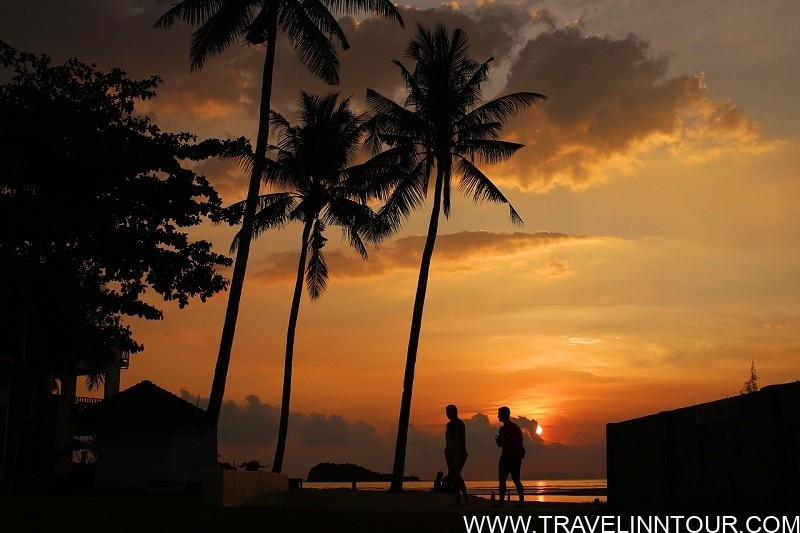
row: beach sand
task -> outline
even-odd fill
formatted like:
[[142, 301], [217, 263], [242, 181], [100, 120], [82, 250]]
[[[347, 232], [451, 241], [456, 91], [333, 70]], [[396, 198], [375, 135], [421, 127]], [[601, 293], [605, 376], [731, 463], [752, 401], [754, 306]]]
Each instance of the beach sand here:
[[492, 501], [473, 497], [472, 506], [461, 508], [449, 507], [455, 501], [452, 495], [409, 490], [398, 494], [381, 491], [341, 489], [295, 489], [270, 494], [239, 506], [226, 508], [201, 507], [199, 495], [153, 494], [104, 494], [23, 496], [0, 498], [0, 524], [14, 524], [10, 531], [56, 529], [61, 532], [125, 532], [129, 531], [210, 532], [218, 531], [251, 532], [424, 532], [443, 533], [468, 531], [464, 520], [512, 517], [531, 519], [524, 531], [544, 533], [541, 515], [582, 516], [595, 516], [609, 512], [606, 504], [529, 502], [524, 510], [513, 508], [514, 501], [505, 509], [491, 508]]
[[455, 500], [452, 494], [438, 494], [421, 491], [407, 491], [397, 494], [381, 491], [338, 489], [303, 489], [271, 494], [248, 503], [246, 507], [263, 509], [275, 527], [275, 531], [318, 531], [397, 532], [431, 531], [438, 533], [454, 531], [463, 532], [467, 531], [464, 518], [471, 523], [473, 515], [479, 520], [484, 516], [491, 518], [508, 516], [532, 517], [528, 531], [543, 531], [540, 516], [597, 516], [607, 510], [606, 504], [594, 505], [588, 497], [586, 503], [526, 502], [526, 509], [515, 509], [516, 496], [502, 509], [493, 508], [494, 501], [476, 497], [471, 497], [471, 505], [461, 508], [451, 507]]

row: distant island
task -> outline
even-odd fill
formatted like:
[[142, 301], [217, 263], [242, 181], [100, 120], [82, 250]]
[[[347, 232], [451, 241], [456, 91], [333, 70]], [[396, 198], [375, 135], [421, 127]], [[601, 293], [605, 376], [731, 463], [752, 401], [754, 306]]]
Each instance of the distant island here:
[[[310, 469], [306, 481], [309, 482], [374, 482], [391, 481], [392, 474], [374, 472], [358, 465], [348, 463], [344, 464], [326, 463], [318, 463]], [[403, 481], [419, 481], [420, 479], [416, 476], [404, 476]]]

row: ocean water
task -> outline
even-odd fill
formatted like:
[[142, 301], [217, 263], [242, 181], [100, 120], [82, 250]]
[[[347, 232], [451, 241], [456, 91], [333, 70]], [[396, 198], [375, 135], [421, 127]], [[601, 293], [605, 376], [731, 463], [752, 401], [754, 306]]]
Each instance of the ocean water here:
[[[525, 489], [526, 501], [553, 502], [590, 502], [598, 498], [601, 502], [606, 502], [607, 479], [571, 479], [569, 480], [522, 480]], [[498, 490], [498, 480], [484, 480], [474, 481], [466, 480], [467, 492], [474, 495], [489, 498], [493, 492], [497, 498]], [[352, 488], [352, 482], [304, 482], [302, 487], [311, 488]], [[389, 490], [389, 482], [360, 482], [356, 484], [358, 490]], [[427, 491], [432, 489], [433, 481], [420, 481], [418, 482], [404, 482], [404, 489]], [[513, 502], [517, 500], [516, 492], [509, 478], [507, 485], [511, 492]]]

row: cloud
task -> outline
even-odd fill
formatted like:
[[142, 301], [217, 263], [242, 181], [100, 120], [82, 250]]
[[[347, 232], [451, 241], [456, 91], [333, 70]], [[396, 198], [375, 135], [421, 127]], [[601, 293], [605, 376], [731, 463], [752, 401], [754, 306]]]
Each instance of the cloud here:
[[[247, 395], [240, 404], [230, 400], [224, 401], [221, 408], [218, 435], [220, 442], [224, 442], [237, 445], [243, 445], [272, 442], [276, 439], [279, 417], [279, 407], [268, 404], [262, 403], [257, 395]], [[208, 404], [208, 399], [195, 396], [185, 389], [181, 389], [180, 395], [184, 400], [196, 403], [205, 409]]]
[[[502, 137], [527, 145], [509, 161], [488, 171], [498, 183], [541, 192], [560, 185], [580, 190], [608, 179], [613, 171], [632, 172], [641, 166], [643, 156], [664, 145], [677, 157], [703, 161], [730, 151], [763, 152], [780, 143], [762, 140], [759, 128], [735, 102], [712, 100], [703, 72], [667, 76], [672, 57], [666, 52], [653, 52], [648, 41], [632, 34], [622, 38], [585, 34], [580, 22], [559, 25], [557, 17], [534, 0], [514, 2], [480, 2], [466, 9], [455, 3], [424, 9], [400, 5], [406, 28], [376, 16], [343, 17], [339, 20], [352, 48], [340, 52], [342, 84], [337, 87], [327, 86], [309, 74], [285, 39], [279, 40], [271, 107], [286, 114], [294, 108], [299, 88], [319, 93], [336, 90], [363, 108], [367, 86], [401, 102], [404, 98], [399, 71], [390, 61], [397, 58], [412, 67], [403, 54], [418, 22], [429, 27], [440, 21], [450, 28], [463, 28], [470, 40], [470, 55], [479, 60], [494, 59], [483, 97], [515, 91], [537, 91], [551, 99], [521, 113], [509, 122]], [[101, 64], [101, 68], [120, 66], [136, 77], [157, 73], [165, 80], [154, 100], [142, 104], [140, 110], [149, 114], [166, 131], [195, 131], [202, 137], [255, 137], [265, 47], [235, 44], [219, 55], [209, 57], [201, 71], [189, 72], [188, 48], [192, 28], [181, 22], [168, 31], [151, 27], [168, 7], [134, 0], [115, 6], [94, 0], [80, 4], [47, 1], [43, 5], [17, 2], [5, 37], [13, 46], [54, 55], [57, 62], [71, 56]], [[208, 176], [227, 193], [235, 189], [229, 172]], [[105, 31], [96, 32], [96, 25], [102, 23]], [[78, 39], [78, 35], [92, 35], [92, 39]]]
[[[351, 462], [382, 471], [390, 471], [397, 429], [380, 433], [371, 424], [360, 421], [352, 424], [339, 415], [293, 412], [290, 419], [287, 447], [288, 470], [304, 472], [319, 461]], [[257, 395], [248, 395], [242, 402], [224, 401], [220, 415], [219, 442], [226, 458], [259, 457], [264, 461], [276, 439], [280, 407], [261, 402]], [[511, 419], [522, 428], [526, 457], [523, 467], [523, 476], [534, 477], [559, 475], [569, 477], [604, 477], [604, 443], [593, 440], [586, 445], [575, 446], [545, 441], [535, 433], [538, 421], [522, 416]], [[468, 475], [471, 479], [493, 479], [496, 474], [496, 467], [499, 451], [494, 440], [500, 424], [492, 424], [487, 414], [477, 413], [465, 420], [469, 456]], [[421, 430], [412, 424], [409, 428], [406, 472], [425, 478], [444, 468], [443, 449], [443, 434]], [[179, 393], [184, 400], [206, 407], [207, 399], [199, 399], [183, 388]]]
[[[230, 400], [224, 401], [220, 412], [219, 435], [219, 442], [230, 445], [250, 445], [274, 443], [277, 438], [280, 410], [278, 406], [264, 403], [255, 395], [247, 395], [241, 403]], [[313, 446], [336, 445], [358, 445], [375, 443], [377, 439], [377, 432], [374, 426], [360, 421], [353, 423], [348, 422], [342, 417], [335, 414], [328, 416], [317, 413], [306, 414], [294, 411], [290, 416], [289, 435], [303, 444]], [[208, 398], [199, 399], [183, 388], [179, 393], [183, 399], [201, 405], [204, 409], [208, 403]]]
[[[458, 268], [468, 268], [469, 262], [490, 256], [493, 261], [517, 254], [550, 249], [554, 246], [586, 242], [595, 242], [598, 238], [547, 232], [526, 233], [522, 232], [500, 233], [481, 231], [466, 231], [450, 234], [438, 235], [436, 245], [436, 263], [440, 266], [454, 265]], [[372, 252], [367, 261], [363, 261], [354, 251], [334, 249], [325, 253], [331, 277], [354, 278], [381, 276], [399, 270], [418, 270], [425, 236], [411, 236], [401, 238]], [[296, 275], [297, 252], [285, 251], [272, 254], [267, 259], [268, 265], [254, 275], [262, 282], [293, 280]], [[547, 271], [548, 278], [566, 275], [569, 266], [563, 261], [552, 261]]]
[[544, 191], [559, 185], [580, 189], [606, 180], [610, 169], [629, 171], [639, 167], [641, 155], [665, 144], [676, 154], [705, 159], [730, 150], [765, 151], [774, 145], [760, 140], [758, 126], [749, 119], [741, 108], [728, 101], [720, 102], [710, 99], [703, 74], [667, 77], [671, 56], [665, 53], [654, 54], [647, 41], [632, 34], [620, 40], [609, 36], [585, 35], [579, 25], [570, 25], [559, 29], [544, 32], [527, 42], [511, 68], [505, 92], [532, 91], [544, 93], [549, 100], [511, 120], [505, 135], [527, 145], [501, 167], [504, 182], [513, 183], [526, 190]]
[[592, 345], [601, 343], [603, 339], [597, 339], [578, 337], [570, 337], [567, 339], [569, 344], [574, 345]]
[[299, 413], [292, 413], [290, 428], [304, 444], [313, 445], [352, 445], [368, 444], [377, 442], [377, 432], [374, 426], [360, 421], [353, 424], [349, 423], [338, 415], [327, 416], [317, 413], [306, 415]]
[[[532, 91], [546, 94], [550, 99], [511, 119], [502, 137], [526, 144], [511, 160], [487, 171], [497, 183], [543, 192], [560, 185], [579, 190], [605, 181], [613, 171], [632, 172], [641, 167], [644, 155], [665, 146], [674, 156], [703, 161], [731, 151], [764, 152], [780, 144], [762, 140], [759, 128], [736, 103], [711, 99], [703, 72], [668, 76], [672, 54], [652, 51], [648, 41], [633, 34], [620, 38], [585, 34], [580, 23], [570, 23], [559, 28], [557, 18], [547, 10], [536, 9], [537, 1], [507, 3], [489, 2], [463, 10], [455, 4], [426, 9], [400, 6], [408, 30], [401, 30], [393, 23], [373, 16], [359, 20], [346, 16], [341, 22], [353, 48], [341, 54], [342, 84], [334, 89], [351, 98], [356, 106], [363, 106], [366, 86], [400, 102], [405, 98], [396, 66], [389, 61], [396, 58], [411, 67], [403, 52], [418, 22], [429, 27], [441, 21], [451, 28], [462, 28], [470, 39], [470, 55], [479, 60], [494, 59], [483, 97], [490, 98], [501, 92]], [[279, 48], [280, 83], [275, 87], [274, 106], [287, 109], [294, 105], [297, 86], [319, 92], [332, 90], [309, 75], [286, 45]]]
[[561, 278], [571, 275], [570, 266], [568, 261], [561, 259], [555, 259], [536, 270], [537, 277], [550, 278]]

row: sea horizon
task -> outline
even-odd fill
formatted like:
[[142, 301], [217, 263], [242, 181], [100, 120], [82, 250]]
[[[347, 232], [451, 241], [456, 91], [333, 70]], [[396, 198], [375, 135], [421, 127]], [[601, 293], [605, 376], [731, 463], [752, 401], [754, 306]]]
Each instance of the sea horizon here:
[[[593, 501], [598, 498], [602, 501], [606, 501], [607, 489], [607, 478], [588, 478], [586, 479], [523, 479], [522, 483], [524, 487], [526, 501], [552, 502], [580, 502]], [[497, 498], [498, 488], [498, 479], [492, 480], [465, 480], [468, 493], [477, 496], [491, 498], [493, 492]], [[353, 482], [304, 482], [302, 487], [313, 489], [353, 489]], [[356, 490], [380, 491], [389, 490], [390, 482], [386, 481], [370, 482], [356, 482]], [[405, 481], [403, 484], [404, 490], [423, 491], [431, 491], [433, 481]], [[506, 483], [512, 496], [512, 500], [516, 500], [516, 492], [510, 480]]]

